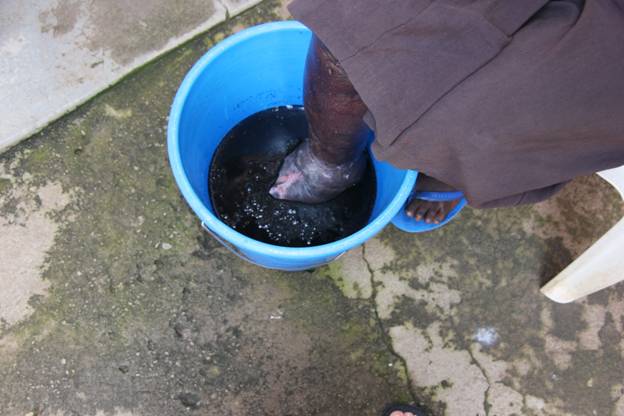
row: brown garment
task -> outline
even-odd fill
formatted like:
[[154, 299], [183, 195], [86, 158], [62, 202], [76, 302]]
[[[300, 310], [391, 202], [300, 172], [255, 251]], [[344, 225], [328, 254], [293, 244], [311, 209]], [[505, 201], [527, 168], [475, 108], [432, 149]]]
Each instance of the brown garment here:
[[539, 201], [553, 194], [572, 178], [624, 164], [624, 0], [471, 0], [295, 0], [289, 8], [293, 16], [311, 28], [338, 59], [370, 111], [376, 138], [373, 148], [376, 157], [400, 167], [419, 170], [464, 192], [472, 205], [480, 207], [500, 206]]

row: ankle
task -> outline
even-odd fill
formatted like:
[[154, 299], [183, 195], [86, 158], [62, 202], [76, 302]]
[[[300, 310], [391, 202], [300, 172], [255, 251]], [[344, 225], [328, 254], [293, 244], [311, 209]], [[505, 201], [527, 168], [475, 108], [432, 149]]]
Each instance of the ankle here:
[[456, 189], [449, 185], [434, 178], [421, 173], [419, 175], [414, 189], [417, 191], [442, 192], [450, 192], [457, 191]]

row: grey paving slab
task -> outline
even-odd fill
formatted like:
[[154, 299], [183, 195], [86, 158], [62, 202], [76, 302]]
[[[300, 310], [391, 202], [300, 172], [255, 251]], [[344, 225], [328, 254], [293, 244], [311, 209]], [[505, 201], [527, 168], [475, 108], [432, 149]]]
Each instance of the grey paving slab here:
[[165, 134], [169, 106], [182, 78], [196, 60], [217, 41], [243, 27], [279, 18], [280, 4], [269, 2], [250, 14], [234, 19], [221, 30], [202, 36], [138, 72], [27, 141], [0, 155], [0, 291], [0, 410], [1, 416], [64, 416], [77, 415], [120, 416], [237, 415], [324, 415], [336, 409], [343, 413], [375, 416], [388, 400], [411, 400], [402, 361], [387, 348], [389, 339], [373, 319], [373, 304], [343, 297], [335, 285], [321, 273], [275, 273], [239, 262], [202, 231], [197, 219], [182, 200], [172, 180], [166, 157]]
[[573, 260], [624, 214], [624, 207], [616, 191], [597, 176], [577, 179], [554, 199], [532, 206], [494, 210], [466, 210], [457, 220], [435, 233], [410, 235], [391, 228], [329, 267], [328, 273], [347, 297], [374, 300], [379, 321], [391, 338], [394, 351], [405, 360], [414, 393], [434, 415], [461, 416], [469, 415], [526, 416], [594, 415], [619, 416], [624, 414], [624, 387], [621, 376], [624, 370], [624, 284], [619, 284], [571, 304], [564, 305], [553, 303], [539, 292], [540, 286]]
[[230, 15], [236, 15], [250, 8], [259, 3], [262, 0], [222, 0]]
[[0, 5], [0, 151], [27, 137], [48, 123], [92, 97], [134, 69], [226, 19], [226, 15], [233, 16], [258, 3], [257, 0], [229, 0], [224, 3], [218, 0], [190, 0], [173, 2], [168, 0], [105, 1], [67, 0], [3, 0]]

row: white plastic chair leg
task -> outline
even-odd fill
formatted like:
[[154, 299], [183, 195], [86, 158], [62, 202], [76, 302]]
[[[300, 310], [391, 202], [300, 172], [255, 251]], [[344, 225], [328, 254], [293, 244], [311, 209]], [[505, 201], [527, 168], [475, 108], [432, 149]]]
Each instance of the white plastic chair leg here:
[[593, 293], [624, 280], [624, 217], [610, 230], [585, 252], [558, 275], [541, 289], [542, 293], [552, 300], [559, 303], [568, 303]]
[[616, 168], [599, 172], [598, 171], [598, 175], [611, 184], [620, 194], [624, 201], [624, 166]]

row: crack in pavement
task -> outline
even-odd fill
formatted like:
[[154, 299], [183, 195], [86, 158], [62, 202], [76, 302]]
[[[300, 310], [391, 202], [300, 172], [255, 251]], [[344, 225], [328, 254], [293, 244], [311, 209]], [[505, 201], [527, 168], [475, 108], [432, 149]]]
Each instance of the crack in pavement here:
[[[367, 256], [366, 249], [370, 249], [370, 246], [364, 245], [361, 252], [362, 260], [368, 270], [371, 284], [371, 308], [373, 309], [377, 323], [383, 335], [383, 342], [387, 346], [387, 350], [397, 358], [403, 365], [408, 388], [413, 400], [417, 403], [417, 387], [412, 378], [408, 364], [408, 355], [405, 359], [393, 346], [393, 338], [389, 331], [386, 331], [383, 320], [380, 315], [379, 304], [378, 304], [383, 289], [378, 285], [384, 283], [379, 280], [380, 276], [375, 268]], [[463, 349], [467, 350], [468, 356], [470, 360], [470, 364], [475, 366], [478, 371], [475, 376], [480, 372], [483, 380], [486, 385], [483, 386], [481, 406], [483, 410], [478, 412], [479, 415], [490, 416], [492, 409], [492, 405], [490, 401], [494, 385], [486, 369], [478, 359], [477, 355], [473, 351], [471, 345], [466, 345]], [[461, 334], [455, 322], [449, 320], [451, 330], [456, 334]], [[475, 404], [478, 410], [478, 403], [475, 399]]]
[[377, 287], [375, 279], [375, 273], [366, 256], [366, 245], [362, 244], [361, 255], [364, 262], [369, 273], [371, 286], [371, 292], [370, 301], [373, 311], [375, 320], [380, 330], [383, 342], [386, 346], [387, 350], [402, 363], [404, 375], [412, 401], [416, 404], [421, 404], [417, 398], [409, 372], [406, 359], [399, 354], [393, 347], [391, 337], [384, 326], [378, 310], [376, 299], [377, 299]]
[[216, 2], [224, 8], [226, 14], [224, 22], [225, 22], [229, 21], [232, 17], [232, 16], [229, 9], [223, 0], [215, 0]]
[[[465, 348], [471, 358], [471, 359], [480, 371], [484, 377], [486, 381], [488, 386], [484, 394], [483, 406], [485, 414], [485, 416], [489, 416], [489, 410], [490, 406], [489, 401], [489, 393], [492, 386], [490, 379], [485, 370], [481, 365], [481, 363], [477, 360], [472, 351], [472, 347]], [[453, 330], [457, 333], [456, 329]]]

